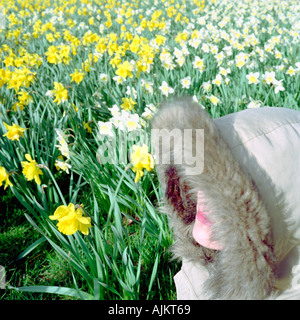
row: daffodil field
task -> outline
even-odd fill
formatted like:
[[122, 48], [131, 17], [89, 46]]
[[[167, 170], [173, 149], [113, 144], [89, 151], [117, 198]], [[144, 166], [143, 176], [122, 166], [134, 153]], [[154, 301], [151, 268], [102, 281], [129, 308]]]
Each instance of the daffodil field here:
[[172, 278], [181, 266], [172, 260], [168, 250], [173, 240], [167, 217], [157, 210], [163, 195], [156, 174], [150, 139], [150, 120], [163, 101], [183, 96], [191, 96], [215, 118], [248, 108], [273, 107], [300, 108], [300, 3], [295, 0], [247, 1], [229, 0], [83, 0], [0, 0], [0, 193], [10, 189], [29, 223], [41, 235], [17, 256], [21, 260], [45, 242], [65, 261], [72, 276], [72, 286], [46, 285], [16, 286], [8, 282], [7, 291], [54, 293], [79, 299], [176, 299], [176, 294]]

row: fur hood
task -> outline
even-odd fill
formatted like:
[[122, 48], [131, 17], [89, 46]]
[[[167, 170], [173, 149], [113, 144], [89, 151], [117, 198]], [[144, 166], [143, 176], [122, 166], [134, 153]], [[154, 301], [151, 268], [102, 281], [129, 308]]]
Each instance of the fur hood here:
[[[158, 174], [164, 193], [164, 200], [161, 210], [170, 216], [170, 221], [174, 230], [175, 241], [172, 250], [175, 257], [199, 262], [207, 268], [210, 276], [203, 286], [211, 299], [262, 299], [268, 297], [273, 289], [276, 278], [276, 270], [277, 262], [274, 250], [270, 218], [256, 185], [250, 175], [242, 169], [217, 129], [214, 122], [206, 111], [190, 99], [183, 99], [170, 103], [164, 104], [152, 120], [152, 141], [157, 161]], [[198, 191], [202, 191], [204, 204], [210, 213], [213, 240], [222, 243], [224, 249], [217, 251], [203, 247], [194, 241], [192, 233], [196, 214], [197, 198]], [[161, 138], [166, 138], [166, 133], [174, 131], [175, 137], [170, 144], [163, 143], [157, 134], [153, 138], [153, 128], [158, 132], [163, 132]], [[195, 155], [199, 161], [197, 169], [190, 160], [185, 154]], [[187, 129], [193, 129], [189, 139], [179, 139], [181, 132], [183, 138]], [[203, 129], [203, 134], [197, 135], [196, 129]], [[200, 166], [201, 172], [196, 171]], [[170, 161], [165, 160], [170, 156]]]

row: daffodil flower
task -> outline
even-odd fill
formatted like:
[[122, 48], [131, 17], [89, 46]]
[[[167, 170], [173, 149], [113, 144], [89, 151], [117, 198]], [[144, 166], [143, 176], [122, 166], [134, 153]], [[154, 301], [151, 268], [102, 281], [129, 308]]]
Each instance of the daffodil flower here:
[[193, 62], [193, 67], [196, 69], [200, 69], [198, 70], [203, 71], [205, 68], [203, 58], [202, 60], [199, 56], [195, 56], [195, 60]]
[[273, 71], [271, 72], [265, 72], [265, 74], [263, 76], [263, 81], [268, 84], [273, 84], [276, 79], [275, 78], [275, 72]]
[[60, 155], [57, 160], [56, 160], [54, 164], [57, 170], [62, 170], [66, 172], [68, 174], [69, 174], [69, 170], [71, 167], [71, 165], [64, 161], [63, 162], [63, 157]]
[[211, 95], [209, 98], [212, 103], [212, 104], [217, 105], [220, 101], [221, 100], [216, 97], [217, 96]]
[[4, 167], [0, 167], [0, 187], [4, 181], [5, 182], [4, 189], [4, 190], [9, 186], [13, 186], [11, 182], [9, 180], [9, 173], [7, 173]]
[[134, 105], [138, 104], [130, 97], [131, 98], [122, 98], [123, 104], [121, 106], [124, 110], [128, 111], [130, 110], [134, 110]]
[[144, 174], [143, 168], [144, 169], [148, 170], [146, 171], [151, 171], [154, 167], [154, 160], [152, 156], [148, 151], [148, 146], [144, 144], [142, 147], [135, 144], [132, 148], [134, 152], [131, 155], [132, 171], [136, 173], [135, 182], [136, 184], [139, 180]]
[[57, 136], [57, 138], [56, 138], [59, 143], [59, 145], [56, 145], [63, 156], [65, 156], [68, 160], [70, 157], [70, 151], [68, 146], [67, 135], [60, 129], [55, 129]]
[[125, 77], [129, 77], [132, 78], [133, 76], [132, 72], [133, 68], [133, 66], [127, 61], [126, 61], [121, 64], [118, 65], [118, 70], [117, 68], [116, 74], [121, 77], [121, 78], [125, 80], [127, 78]]
[[246, 74], [246, 78], [248, 79], [248, 84], [255, 84], [259, 83], [259, 72], [254, 72], [256, 73], [250, 72], [247, 76]]
[[44, 175], [42, 171], [35, 160], [33, 160], [31, 156], [28, 154], [26, 154], [25, 157], [27, 161], [22, 161], [21, 164], [23, 168], [23, 170], [22, 172], [28, 181], [30, 181], [34, 179], [37, 184], [40, 185], [41, 183], [40, 175]]
[[6, 132], [3, 136], [5, 136], [12, 141], [17, 140], [19, 141], [20, 136], [22, 137], [24, 136], [24, 132], [26, 129], [27, 128], [22, 128], [18, 125], [14, 123], [12, 126], [9, 125], [4, 122], [3, 123], [7, 130], [7, 134]]
[[141, 127], [140, 123], [139, 125], [140, 119], [138, 114], [130, 114], [128, 118], [127, 118], [125, 123], [128, 131], [129, 132], [133, 131], [137, 129], [141, 128]]
[[61, 83], [55, 82], [54, 83], [54, 88], [56, 89], [49, 91], [51, 92], [50, 94], [54, 95], [55, 98], [53, 102], [57, 103], [58, 105], [62, 102], [66, 101], [68, 98], [68, 92]]
[[78, 231], [85, 235], [88, 235], [91, 224], [91, 217], [85, 217], [82, 207], [76, 205], [75, 207], [73, 203], [70, 203], [68, 206], [62, 205], [55, 210], [54, 214], [48, 217], [52, 220], [58, 220], [57, 227], [60, 232], [66, 235], [71, 235]]
[[161, 91], [163, 95], [168, 96], [170, 94], [174, 93], [174, 89], [169, 86], [166, 81], [163, 81], [161, 86], [159, 88]]
[[76, 82], [78, 84], [82, 81], [84, 77], [84, 73], [83, 72], [79, 72], [76, 68], [75, 71], [75, 72], [71, 74], [70, 73], [71, 79], [72, 82]]
[[186, 77], [180, 80], [180, 82], [182, 86], [182, 88], [184, 88], [189, 89], [191, 85], [191, 77], [189, 76], [187, 77]]

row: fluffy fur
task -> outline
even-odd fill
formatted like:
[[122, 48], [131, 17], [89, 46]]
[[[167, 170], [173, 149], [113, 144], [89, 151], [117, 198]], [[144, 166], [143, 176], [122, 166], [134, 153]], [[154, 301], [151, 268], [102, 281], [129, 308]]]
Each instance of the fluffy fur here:
[[[204, 129], [204, 169], [201, 174], [193, 175], [186, 175], [186, 169], [191, 167], [189, 163], [176, 164], [177, 154], [187, 149], [195, 151], [195, 137], [182, 146], [175, 141], [170, 148], [166, 148], [158, 141], [153, 141], [156, 157], [159, 161], [162, 155], [171, 153], [171, 164], [157, 164], [159, 177], [165, 194], [162, 211], [170, 215], [175, 238], [172, 250], [176, 257], [197, 261], [205, 265], [210, 272], [210, 276], [204, 285], [206, 291], [212, 299], [263, 299], [270, 295], [276, 278], [275, 274], [276, 258], [274, 254], [269, 217], [255, 184], [249, 175], [243, 171], [231, 153], [229, 148], [223, 140], [208, 113], [190, 99], [185, 99], [164, 104], [152, 120], [152, 129], [181, 129]], [[212, 229], [214, 240], [223, 244], [224, 250], [216, 251], [202, 247], [194, 241], [192, 233], [196, 212], [197, 195], [198, 189], [202, 191], [206, 207], [210, 213], [209, 219], [213, 222]]]

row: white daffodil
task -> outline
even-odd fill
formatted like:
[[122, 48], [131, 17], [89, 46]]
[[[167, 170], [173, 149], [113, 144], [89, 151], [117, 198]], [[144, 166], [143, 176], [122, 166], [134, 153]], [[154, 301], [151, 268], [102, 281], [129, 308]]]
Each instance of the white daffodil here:
[[190, 88], [191, 84], [191, 77], [189, 76], [186, 77], [180, 80], [180, 82], [183, 88], [188, 89]]
[[248, 84], [255, 84], [259, 83], [259, 74], [260, 76], [259, 72], [254, 72], [256, 73], [250, 72], [247, 76], [246, 74], [246, 78], [248, 79]]
[[166, 81], [163, 81], [161, 86], [159, 88], [161, 91], [163, 95], [168, 96], [168, 95], [173, 93], [174, 91], [174, 89], [170, 87], [169, 86]]

